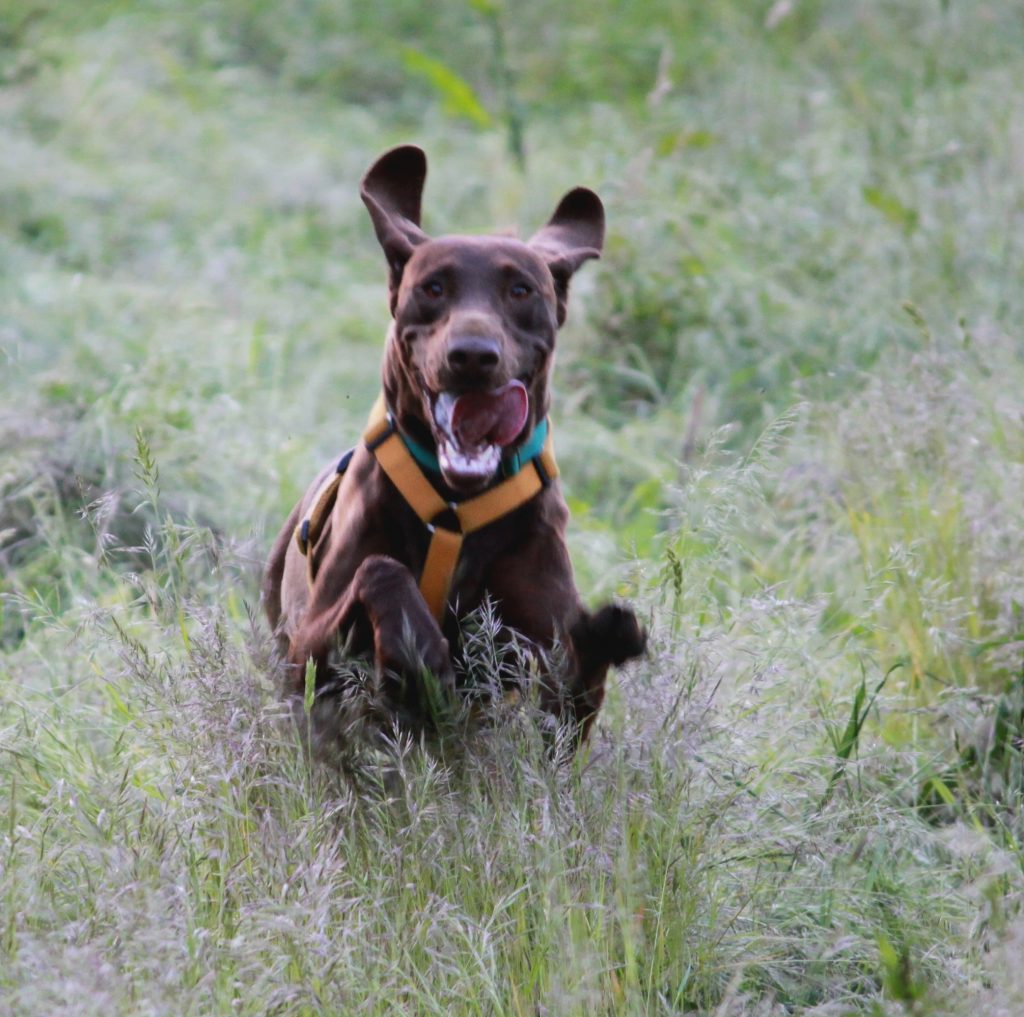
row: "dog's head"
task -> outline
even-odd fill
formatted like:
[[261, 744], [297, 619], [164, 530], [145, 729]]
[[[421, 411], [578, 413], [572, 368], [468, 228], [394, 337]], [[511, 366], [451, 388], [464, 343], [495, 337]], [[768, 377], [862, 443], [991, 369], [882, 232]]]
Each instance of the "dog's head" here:
[[456, 493], [472, 493], [493, 478], [505, 451], [524, 443], [548, 411], [548, 379], [557, 330], [565, 319], [569, 280], [582, 263], [601, 254], [605, 217], [600, 199], [591, 191], [580, 187], [565, 194], [548, 223], [527, 242], [504, 236], [427, 236], [420, 227], [421, 196], [426, 175], [426, 157], [419, 147], [403, 146], [385, 153], [366, 174], [360, 191], [387, 259], [392, 322], [384, 365], [384, 392], [401, 428], [415, 437], [429, 437], [436, 445], [443, 478]]

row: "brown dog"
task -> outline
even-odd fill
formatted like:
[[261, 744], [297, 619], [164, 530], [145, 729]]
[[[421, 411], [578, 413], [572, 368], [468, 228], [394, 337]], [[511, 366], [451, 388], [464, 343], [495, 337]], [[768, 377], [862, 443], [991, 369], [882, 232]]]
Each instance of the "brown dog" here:
[[610, 604], [591, 614], [580, 604], [564, 539], [568, 510], [559, 488], [547, 427], [549, 379], [557, 329], [564, 322], [570, 278], [585, 260], [600, 256], [604, 230], [603, 206], [595, 193], [579, 187], [565, 195], [549, 222], [527, 243], [503, 236], [428, 238], [418, 224], [427, 161], [421, 149], [406, 145], [383, 154], [363, 179], [361, 194], [388, 262], [391, 322], [383, 365], [383, 395], [363, 441], [338, 464], [324, 470], [291, 514], [273, 548], [262, 588], [266, 611], [288, 661], [287, 694], [302, 695], [306, 661], [316, 662], [318, 689], [328, 680], [327, 655], [343, 637], [351, 654], [371, 652], [392, 708], [416, 714], [424, 666], [445, 682], [453, 672], [450, 648], [458, 648], [460, 620], [490, 597], [505, 626], [541, 650], [544, 661], [557, 642], [565, 649], [563, 664], [541, 681], [540, 704], [585, 738], [603, 699], [607, 669], [643, 653], [646, 637], [630, 608]]

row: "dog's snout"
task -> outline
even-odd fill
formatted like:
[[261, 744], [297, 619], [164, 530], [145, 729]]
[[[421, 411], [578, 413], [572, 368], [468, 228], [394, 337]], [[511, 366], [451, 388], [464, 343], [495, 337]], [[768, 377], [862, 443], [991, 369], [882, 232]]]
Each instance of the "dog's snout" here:
[[452, 338], [449, 343], [446, 356], [448, 367], [453, 373], [463, 376], [472, 376], [485, 377], [494, 373], [500, 363], [500, 347], [496, 339], [475, 335], [460, 335]]

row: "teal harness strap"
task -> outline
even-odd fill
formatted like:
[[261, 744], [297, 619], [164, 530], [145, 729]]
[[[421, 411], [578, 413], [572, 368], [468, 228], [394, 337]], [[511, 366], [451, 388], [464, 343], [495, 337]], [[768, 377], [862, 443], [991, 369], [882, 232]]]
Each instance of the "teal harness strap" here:
[[503, 458], [501, 468], [502, 475], [509, 478], [519, 472], [524, 466], [541, 453], [547, 439], [549, 427], [546, 417], [535, 428], [528, 440], [521, 446], [513, 451]]
[[420, 467], [435, 473], [440, 473], [440, 467], [436, 453], [404, 433], [399, 432], [402, 441], [413, 458]]
[[[546, 441], [549, 429], [548, 421], [545, 417], [534, 429], [527, 441], [521, 446], [503, 457], [499, 472], [504, 477], [512, 477], [541, 452]], [[401, 439], [416, 463], [424, 469], [437, 474], [441, 472], [436, 453], [409, 436], [400, 432]]]

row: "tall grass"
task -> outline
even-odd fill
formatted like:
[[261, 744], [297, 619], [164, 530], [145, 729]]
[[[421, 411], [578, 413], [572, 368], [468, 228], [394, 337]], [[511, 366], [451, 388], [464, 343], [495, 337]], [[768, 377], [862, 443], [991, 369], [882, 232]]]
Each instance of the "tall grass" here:
[[[16, 0], [0, 14], [0, 436], [0, 1013], [1015, 1014], [1024, 1002], [1016, 967], [1022, 893], [1022, 463], [1020, 298], [1024, 25], [1010, 4], [591, 4], [586, 13], [532, 3], [354, 4], [228, 2], [73, 5]], [[427, 229], [537, 228], [565, 188], [586, 182], [607, 198], [607, 256], [578, 277], [556, 374], [556, 441], [573, 518], [570, 542], [585, 596], [634, 599], [653, 634], [650, 658], [617, 675], [591, 745], [573, 764], [554, 764], [530, 709], [504, 710], [453, 747], [415, 744], [399, 732], [343, 743], [332, 764], [311, 760], [283, 704], [255, 582], [271, 535], [319, 464], [353, 440], [373, 399], [386, 316], [380, 260], [355, 185], [373, 154], [405, 138], [429, 148]], [[470, 643], [468, 668], [484, 677], [506, 665], [484, 618]], [[522, 160], [510, 153], [510, 117], [517, 118]]]

